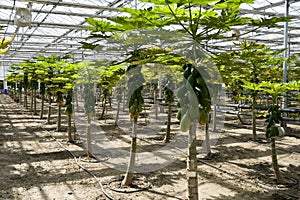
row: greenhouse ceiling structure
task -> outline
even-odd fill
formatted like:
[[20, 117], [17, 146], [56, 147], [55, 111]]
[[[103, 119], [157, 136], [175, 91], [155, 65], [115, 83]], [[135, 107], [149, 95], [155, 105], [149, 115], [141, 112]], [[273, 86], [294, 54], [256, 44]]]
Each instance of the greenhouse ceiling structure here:
[[[4, 27], [0, 32], [0, 37], [4, 37], [10, 38], [13, 34], [17, 32], [15, 39], [8, 53], [0, 55], [0, 62], [3, 69], [13, 64], [32, 59], [40, 55], [49, 56], [54, 54], [59, 55], [73, 54], [74, 61], [79, 61], [93, 59], [97, 53], [89, 50], [82, 49], [82, 44], [79, 43], [87, 40], [89, 33], [85, 28], [87, 24], [85, 18], [89, 17], [98, 18], [104, 18], [116, 16], [121, 14], [118, 8], [127, 6], [132, 7], [138, 6], [139, 7], [147, 6], [147, 4], [132, 0], [87, 0], [83, 1], [77, 0], [0, 0], [0, 26]], [[255, 4], [243, 4], [241, 8], [241, 15], [256, 18], [266, 18], [274, 16], [285, 16], [287, 13], [292, 19], [288, 24], [288, 29], [285, 29], [285, 23], [281, 23], [277, 27], [263, 28], [251, 33], [245, 34], [247, 27], [237, 27], [238, 33], [242, 35], [237, 39], [240, 41], [247, 40], [268, 44], [271, 48], [282, 49], [286, 46], [289, 48], [289, 54], [295, 54], [300, 53], [300, 0], [255, 0]], [[30, 26], [17, 28], [14, 19], [19, 8], [28, 8], [31, 12], [31, 22]], [[233, 47], [233, 41], [224, 40], [216, 42], [212, 41], [213, 52], [225, 51]]]

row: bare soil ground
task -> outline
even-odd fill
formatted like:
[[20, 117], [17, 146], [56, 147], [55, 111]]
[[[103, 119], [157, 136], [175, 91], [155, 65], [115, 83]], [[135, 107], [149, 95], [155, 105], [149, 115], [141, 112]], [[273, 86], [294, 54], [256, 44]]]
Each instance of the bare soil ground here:
[[[147, 177], [143, 174], [136, 175], [142, 180], [147, 178], [151, 184], [150, 189], [128, 193], [132, 188], [122, 192], [113, 191], [108, 186], [113, 179], [120, 178], [124, 173], [108, 167], [102, 162], [86, 162], [85, 158], [86, 152], [82, 145], [66, 143], [67, 132], [55, 132], [55, 115], [52, 124], [45, 124], [45, 120], [33, 115], [6, 95], [0, 95], [0, 199], [44, 200], [103, 199], [107, 199], [100, 188], [99, 181], [103, 184], [103, 188], [113, 199], [136, 200], [165, 200], [186, 199], [187, 194], [186, 185], [186, 165], [184, 157], [157, 171], [149, 173]], [[200, 199], [226, 200], [233, 199], [258, 199], [277, 200], [286, 199], [295, 200], [300, 198], [300, 187], [298, 183], [300, 179], [300, 123], [288, 124], [289, 130], [287, 135], [277, 139], [278, 157], [280, 168], [287, 182], [284, 186], [275, 186], [271, 162], [269, 142], [265, 139], [262, 123], [258, 125], [259, 142], [252, 142], [250, 126], [240, 125], [235, 115], [227, 115], [224, 130], [219, 140], [213, 148], [213, 156], [209, 159], [205, 159], [203, 155], [199, 155], [198, 172]], [[117, 183], [113, 182], [111, 186], [117, 189]], [[136, 184], [147, 184], [143, 181], [140, 181]], [[112, 132], [118, 133], [111, 125]], [[94, 178], [88, 172], [96, 176]]]

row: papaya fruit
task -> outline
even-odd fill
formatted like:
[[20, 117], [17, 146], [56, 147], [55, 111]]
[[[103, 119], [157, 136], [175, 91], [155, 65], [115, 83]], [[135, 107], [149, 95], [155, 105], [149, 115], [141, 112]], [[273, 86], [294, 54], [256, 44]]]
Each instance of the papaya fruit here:
[[192, 107], [194, 106], [190, 107], [188, 112], [189, 112], [190, 117], [192, 120], [196, 120], [199, 119], [199, 108], [197, 107]]
[[141, 95], [137, 97], [137, 101], [139, 105], [145, 104], [144, 103], [144, 99]]
[[176, 115], [176, 117], [180, 122], [181, 118], [181, 110], [179, 110]]
[[203, 109], [199, 109], [199, 123], [200, 125], [204, 125], [206, 122], [206, 111], [202, 108]]
[[193, 68], [192, 71], [192, 75], [195, 79], [196, 78], [200, 75], [201, 76], [199, 72], [196, 68]]
[[131, 105], [133, 106], [130, 106], [129, 112], [133, 114], [136, 112], [137, 108], [135, 105]]
[[191, 124], [191, 120], [189, 114], [187, 113], [184, 115], [183, 116], [180, 123], [180, 130], [183, 132], [187, 132], [189, 129]]
[[272, 125], [269, 129], [269, 131], [267, 137], [269, 138], [274, 137], [279, 135], [279, 131], [277, 127], [274, 125]]
[[186, 68], [184, 71], [184, 78], [187, 79], [188, 79], [188, 78], [191, 74], [191, 69], [190, 68]]
[[181, 97], [179, 101], [181, 107], [183, 107], [183, 106], [188, 104], [189, 103], [187, 95], [185, 95]]
[[196, 79], [196, 82], [198, 86], [202, 87], [206, 85], [205, 81], [204, 80], [200, 74], [199, 75]]
[[188, 82], [192, 88], [194, 88], [196, 84], [196, 82], [195, 78], [191, 75], [190, 75], [187, 80], [188, 80]]
[[195, 107], [197, 107], [199, 104], [198, 99], [195, 93], [193, 92], [189, 92], [188, 95], [189, 105]]
[[129, 107], [129, 108], [134, 104], [135, 98], [132, 96], [131, 96], [128, 103]]
[[180, 98], [184, 96], [186, 94], [187, 90], [183, 84], [182, 86], [177, 89], [176, 93], [178, 98]]
[[187, 113], [188, 109], [188, 107], [187, 106], [183, 106], [180, 108], [181, 114], [182, 115], [183, 115]]

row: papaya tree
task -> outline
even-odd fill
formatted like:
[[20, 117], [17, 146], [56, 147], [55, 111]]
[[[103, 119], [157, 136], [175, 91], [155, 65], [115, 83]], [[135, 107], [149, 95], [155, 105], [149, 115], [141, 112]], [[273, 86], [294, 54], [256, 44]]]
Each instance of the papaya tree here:
[[65, 83], [66, 83], [65, 87], [64, 87], [66, 95], [66, 101], [65, 105], [66, 105], [65, 113], [67, 116], [67, 128], [68, 138], [68, 142], [74, 142], [74, 137], [72, 137], [72, 117], [74, 113], [73, 108], [73, 93], [74, 83], [77, 77], [78, 68], [77, 64], [73, 64], [69, 63], [69, 64], [64, 65], [62, 69], [63, 71], [63, 75], [66, 79]]
[[[236, 93], [241, 93], [247, 94], [247, 91], [242, 86], [243, 81], [247, 81], [256, 84], [269, 80], [270, 81], [279, 82], [282, 78], [282, 72], [281, 68], [284, 58], [279, 57], [283, 50], [278, 50], [276, 51], [272, 50], [267, 46], [263, 44], [259, 44], [252, 42], [248, 42], [247, 40], [236, 45], [240, 49], [229, 52], [222, 53], [216, 57], [217, 64], [225, 82], [229, 88], [233, 90], [237, 89]], [[251, 104], [252, 108], [252, 129], [253, 141], [257, 140], [256, 125], [256, 117], [257, 113], [255, 108], [258, 104], [257, 100], [259, 97], [256, 90], [250, 90], [248, 93], [252, 102]], [[238, 85], [235, 83], [239, 83]]]
[[115, 87], [120, 78], [124, 73], [124, 69], [120, 68], [119, 64], [115, 66], [103, 66], [100, 68], [98, 68], [99, 72], [98, 84], [102, 91], [103, 107], [102, 112], [99, 118], [102, 119], [104, 118], [104, 115], [107, 108], [107, 102], [108, 98], [110, 98], [112, 94], [111, 94], [113, 87]]
[[48, 57], [43, 56], [39, 56], [37, 59], [39, 66], [42, 66], [41, 71], [45, 71], [47, 73], [45, 74], [40, 73], [41, 77], [45, 77], [44, 81], [46, 86], [46, 93], [48, 96], [48, 106], [47, 123], [50, 123], [52, 106], [52, 98], [55, 94], [56, 98], [56, 102], [58, 106], [58, 110], [57, 130], [61, 130], [61, 108], [63, 104], [63, 96], [64, 92], [66, 92], [64, 88], [69, 80], [68, 76], [69, 77], [73, 76], [66, 73], [64, 76], [64, 72], [62, 68], [66, 66], [69, 66], [69, 62], [63, 61], [70, 58], [70, 55], [62, 56], [53, 55]]
[[165, 94], [165, 102], [167, 103], [168, 109], [167, 126], [166, 134], [164, 140], [165, 143], [168, 143], [170, 141], [171, 131], [171, 126], [172, 108], [172, 104], [174, 101], [174, 95], [175, 85], [173, 81], [171, 76], [169, 75], [167, 75], [166, 80], [166, 84], [164, 88]]
[[[286, 18], [264, 19], [253, 19], [245, 17], [241, 17], [239, 14], [239, 6], [243, 3], [253, 3], [253, 0], [237, 1], [230, 0], [220, 1], [206, 1], [190, 0], [176, 1], [154, 0], [140, 0], [143, 2], [151, 3], [154, 4], [145, 9], [121, 8], [120, 11], [125, 12], [131, 16], [120, 16], [103, 20], [99, 20], [88, 18], [87, 21], [89, 24], [88, 29], [92, 31], [92, 37], [107, 38], [114, 34], [110, 33], [121, 32], [131, 30], [135, 30], [143, 28], [156, 29], [164, 27], [168, 27], [172, 25], [176, 26], [175, 32], [186, 36], [200, 44], [209, 47], [208, 40], [226, 38], [224, 33], [230, 30], [230, 26], [245, 25], [254, 26], [253, 30], [262, 26], [271, 26], [275, 24], [279, 21], [286, 20]], [[189, 199], [198, 199], [197, 182], [197, 164], [196, 155], [188, 158], [192, 159], [193, 166], [189, 165], [190, 160], [188, 162], [188, 173], [193, 181], [189, 181]], [[195, 138], [193, 133], [195, 127], [193, 122], [190, 135], [190, 140], [193, 144]], [[195, 145], [190, 145], [193, 150], [189, 149], [189, 153], [195, 153]], [[206, 9], [207, 5], [212, 5], [210, 9]], [[209, 112], [208, 108], [205, 112]]]
[[279, 131], [278, 128], [283, 121], [282, 117], [282, 113], [280, 109], [279, 98], [285, 93], [291, 90], [300, 90], [300, 82], [295, 82], [297, 81], [286, 83], [267, 82], [265, 81], [257, 84], [245, 81], [244, 87], [251, 90], [260, 91], [269, 95], [271, 95], [272, 99], [272, 103], [268, 107], [268, 114], [266, 130], [266, 138], [270, 140], [271, 150], [272, 166], [274, 171], [277, 184], [284, 184], [285, 181], [280, 171], [278, 163], [276, 147], [276, 139], [279, 135]]
[[[79, 96], [83, 96], [83, 108], [84, 114], [87, 120], [84, 124], [86, 127], [85, 131], [87, 148], [87, 154], [88, 158], [92, 158], [93, 156], [92, 146], [91, 141], [91, 122], [95, 115], [95, 101], [96, 103], [95, 87], [94, 87], [97, 82], [98, 75], [97, 71], [94, 66], [90, 63], [86, 61], [84, 62], [78, 63], [78, 75], [76, 80], [75, 81], [74, 87], [76, 88], [80, 87], [83, 90], [81, 95], [79, 95]], [[76, 94], [76, 98], [78, 98], [78, 94], [77, 96]]]
[[139, 67], [131, 65], [127, 68], [127, 72], [131, 72], [134, 71], [130, 76], [128, 82], [128, 106], [130, 114], [130, 118], [132, 119], [132, 129], [131, 138], [130, 155], [130, 159], [125, 176], [122, 182], [123, 187], [124, 186], [128, 186], [132, 184], [135, 167], [135, 160], [137, 144], [137, 123], [139, 116], [140, 112], [142, 112], [142, 108], [144, 103], [144, 100], [142, 94], [143, 87], [144, 81], [145, 81], [142, 73], [141, 72], [141, 67]]

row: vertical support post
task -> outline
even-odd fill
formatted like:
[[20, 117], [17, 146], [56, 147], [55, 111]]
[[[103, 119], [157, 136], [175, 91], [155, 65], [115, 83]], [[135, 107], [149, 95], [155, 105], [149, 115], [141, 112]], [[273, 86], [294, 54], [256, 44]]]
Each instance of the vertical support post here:
[[[288, 58], [289, 57], [288, 52], [289, 54], [289, 49], [288, 43], [289, 39], [288, 34], [288, 22], [285, 22], [284, 27], [284, 47], [285, 49], [284, 54], [284, 58]], [[286, 60], [283, 63], [283, 83], [286, 83], [288, 81], [287, 78], [287, 74], [288, 64]], [[289, 15], [289, 0], [285, 0], [285, 17], [288, 17]], [[283, 97], [282, 104], [282, 108], [286, 108], [287, 106], [287, 98], [285, 94]]]
[[8, 94], [8, 92], [7, 81], [5, 80], [6, 76], [6, 68], [2, 62], [3, 72], [3, 92], [4, 94]]
[[161, 100], [162, 96], [162, 86], [163, 88], [162, 83], [162, 72], [160, 72], [159, 83], [158, 82], [159, 93], [159, 97]]

